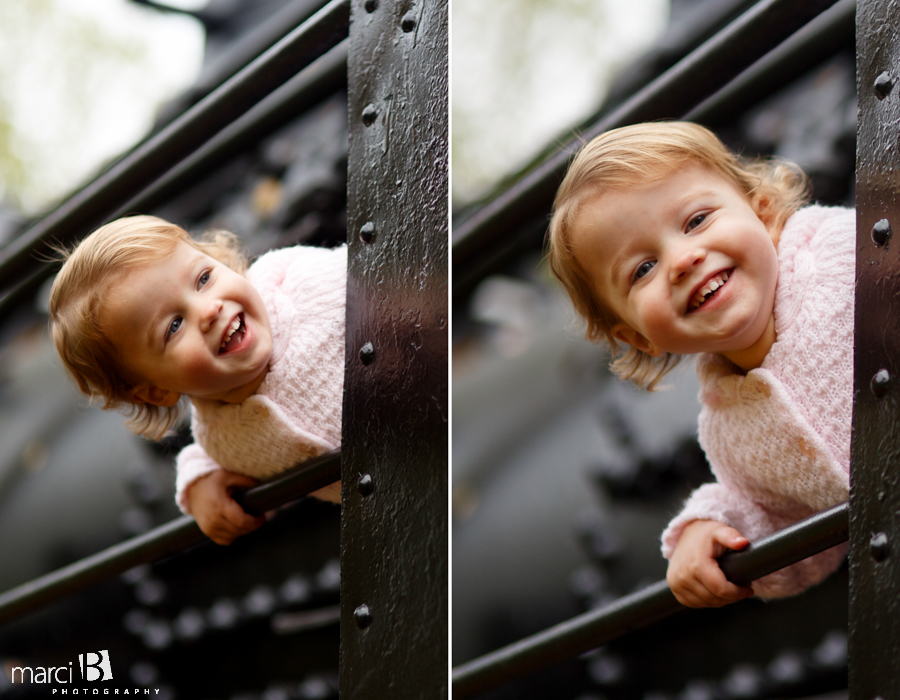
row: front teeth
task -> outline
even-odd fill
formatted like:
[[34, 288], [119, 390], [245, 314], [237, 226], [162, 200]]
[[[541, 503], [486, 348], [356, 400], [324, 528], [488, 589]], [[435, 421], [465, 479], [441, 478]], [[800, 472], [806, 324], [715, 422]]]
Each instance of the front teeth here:
[[220, 345], [220, 349], [224, 348], [233, 335], [233, 333], [239, 329], [241, 325], [240, 317], [239, 316], [235, 318], [223, 339]]
[[690, 308], [695, 309], [702, 305], [710, 294], [722, 286], [729, 279], [729, 272], [723, 272], [709, 280], [692, 298], [690, 302]]

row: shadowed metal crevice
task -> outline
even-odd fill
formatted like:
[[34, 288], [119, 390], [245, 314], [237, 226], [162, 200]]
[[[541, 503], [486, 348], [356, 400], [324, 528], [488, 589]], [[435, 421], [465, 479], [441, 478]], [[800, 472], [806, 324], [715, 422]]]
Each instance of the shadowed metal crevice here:
[[[559, 661], [574, 657], [685, 609], [675, 598], [664, 579], [605, 607], [581, 615], [455, 668], [452, 677], [454, 698], [470, 697], [487, 691], [520, 677], [528, 675]], [[720, 564], [728, 579], [740, 586], [848, 540], [848, 505], [843, 503], [754, 542], [741, 551], [728, 553], [720, 559]]]

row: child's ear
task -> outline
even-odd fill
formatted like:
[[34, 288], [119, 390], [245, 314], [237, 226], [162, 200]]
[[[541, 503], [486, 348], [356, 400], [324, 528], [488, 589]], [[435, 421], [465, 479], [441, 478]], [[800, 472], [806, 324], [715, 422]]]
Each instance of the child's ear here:
[[611, 332], [616, 339], [632, 346], [638, 350], [654, 357], [659, 357], [663, 355], [664, 351], [653, 344], [644, 336], [640, 333], [626, 324], [619, 322], [612, 327]]
[[170, 407], [175, 405], [180, 398], [180, 394], [172, 391], [161, 389], [155, 386], [147, 384], [141, 384], [131, 389], [129, 393], [131, 398], [134, 403], [146, 403], [162, 407]]
[[759, 219], [763, 222], [767, 229], [771, 232], [775, 219], [775, 212], [770, 199], [767, 195], [754, 194], [751, 201], [753, 207]]

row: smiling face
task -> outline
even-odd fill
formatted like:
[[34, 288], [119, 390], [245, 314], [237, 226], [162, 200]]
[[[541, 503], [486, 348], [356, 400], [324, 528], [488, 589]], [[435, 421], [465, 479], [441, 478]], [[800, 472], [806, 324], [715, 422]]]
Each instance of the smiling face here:
[[179, 242], [173, 252], [154, 263], [125, 271], [111, 284], [101, 318], [107, 334], [125, 365], [125, 373], [135, 384], [132, 391], [134, 400], [164, 406], [174, 405], [182, 393], [193, 397], [239, 402], [254, 392], [265, 376], [272, 351], [272, 339], [267, 312], [259, 293], [244, 277], [184, 242]]
[[593, 291], [620, 320], [612, 327], [613, 336], [651, 355], [709, 352], [728, 354], [750, 349], [764, 337], [772, 320], [778, 268], [776, 245], [777, 231], [770, 231], [747, 196], [732, 183], [711, 169], [698, 164], [690, 164], [654, 182], [624, 190], [607, 191], [583, 203], [572, 225], [571, 244], [575, 260], [591, 281]]

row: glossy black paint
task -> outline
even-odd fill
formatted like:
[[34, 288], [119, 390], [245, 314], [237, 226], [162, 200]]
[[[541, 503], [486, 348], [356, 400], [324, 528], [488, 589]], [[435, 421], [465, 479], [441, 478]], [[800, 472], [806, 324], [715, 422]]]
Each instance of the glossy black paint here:
[[[897, 136], [900, 125], [900, 95], [891, 90], [900, 59], [900, 8], [895, 0], [859, 0], [857, 7], [857, 82], [859, 110], [857, 132], [857, 274], [854, 371], [855, 393], [851, 463], [849, 680], [851, 700], [869, 700], [877, 696], [891, 698], [900, 696], [900, 569], [896, 557], [888, 556], [885, 547], [900, 536], [900, 475], [897, 467], [900, 456], [900, 399], [890, 378], [900, 372], [900, 328], [897, 321], [900, 290], [900, 262], [896, 245], [878, 245], [872, 238], [873, 227], [882, 219], [896, 221], [900, 215], [900, 185], [897, 175], [900, 164]], [[884, 541], [884, 548], [872, 538], [878, 533]]]
[[[358, 236], [350, 236], [343, 440], [343, 474], [340, 697], [345, 698], [439, 698], [447, 696], [448, 542], [447, 505], [447, 361], [448, 77], [447, 58], [448, 4], [443, 0], [400, 0], [376, 3], [357, 0], [352, 3], [348, 68], [350, 139], [348, 167], [348, 231], [359, 231], [368, 221], [379, 234], [368, 244]], [[368, 366], [360, 361], [359, 350], [369, 342], [377, 352]], [[368, 473], [378, 488], [366, 496], [358, 479]], [[369, 609], [368, 626], [359, 627], [361, 605]], [[410, 15], [416, 20], [412, 31], [404, 31], [403, 18]]]

